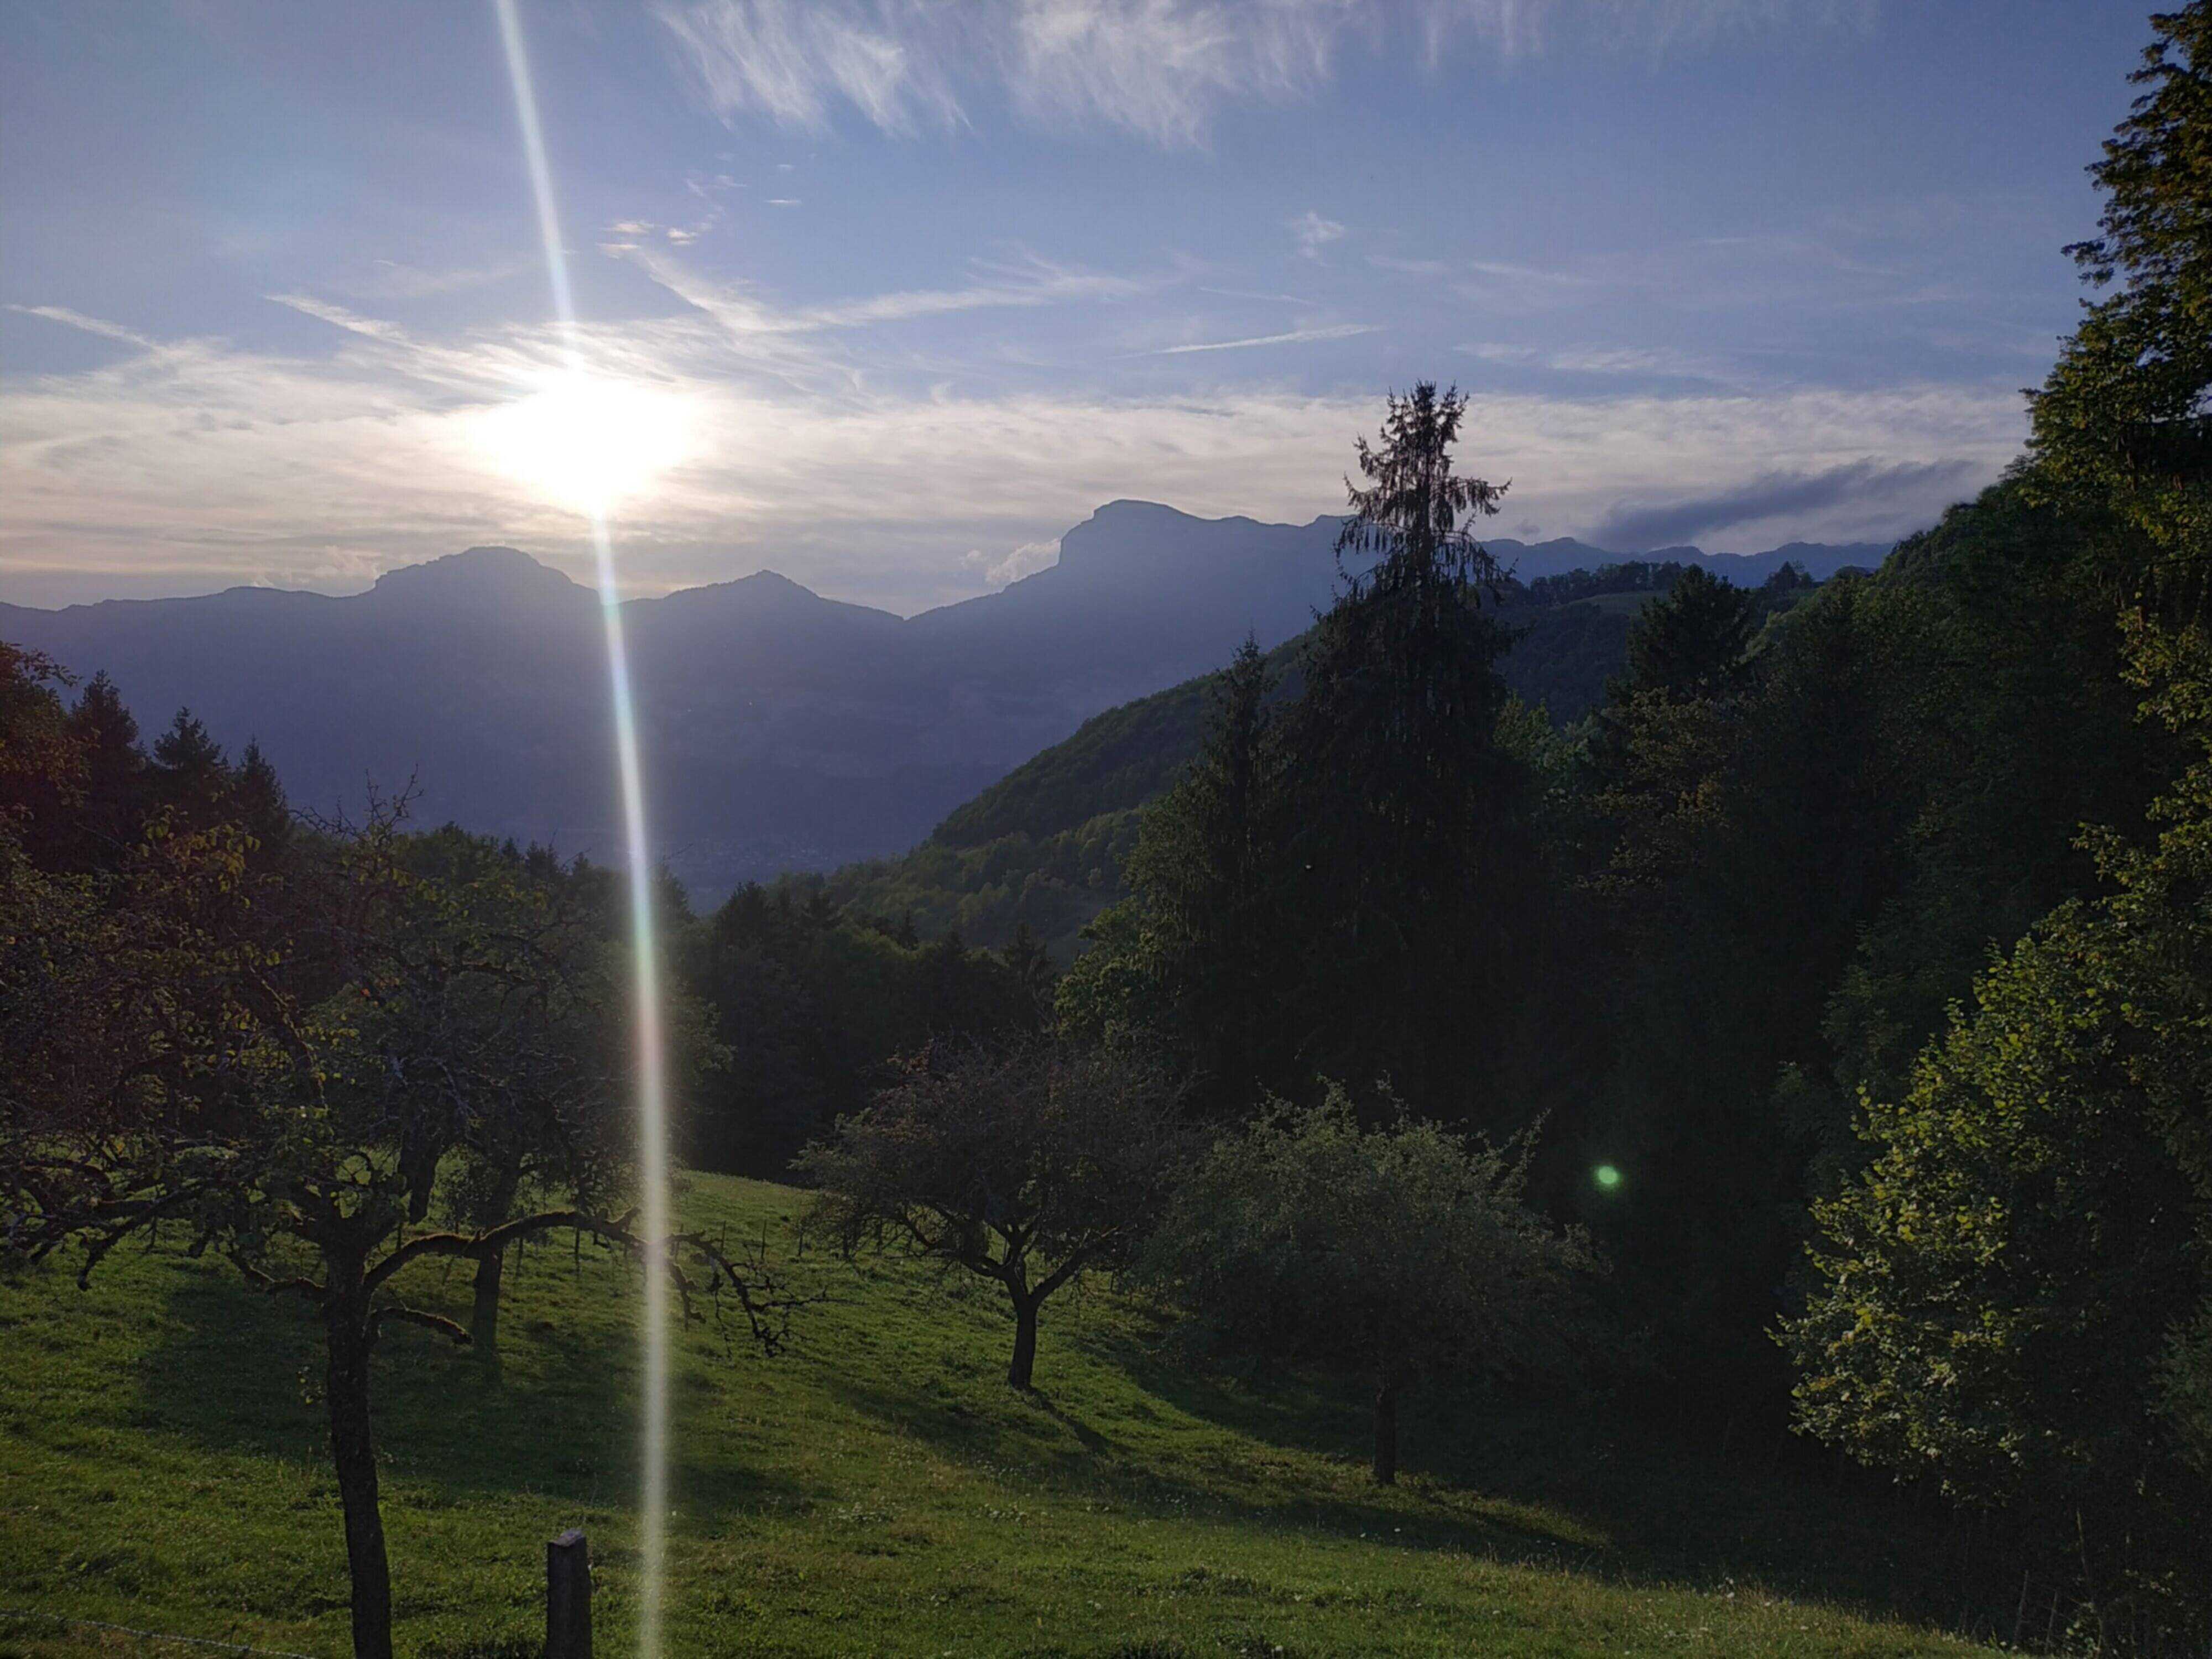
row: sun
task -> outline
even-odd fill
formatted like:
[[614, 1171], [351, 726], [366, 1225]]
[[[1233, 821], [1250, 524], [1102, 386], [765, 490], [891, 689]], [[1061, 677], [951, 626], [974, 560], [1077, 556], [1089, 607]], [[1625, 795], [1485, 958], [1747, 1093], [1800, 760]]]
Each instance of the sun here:
[[647, 385], [574, 371], [480, 416], [474, 436], [489, 463], [546, 503], [588, 517], [599, 517], [652, 491], [666, 473], [686, 460], [694, 448], [696, 424], [690, 402], [684, 395]]

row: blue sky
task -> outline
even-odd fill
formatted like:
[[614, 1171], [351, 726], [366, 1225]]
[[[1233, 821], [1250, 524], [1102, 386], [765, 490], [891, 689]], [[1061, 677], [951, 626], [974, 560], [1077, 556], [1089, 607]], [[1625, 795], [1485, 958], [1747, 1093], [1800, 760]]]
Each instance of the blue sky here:
[[524, 0], [523, 10], [591, 367], [580, 432], [548, 399], [561, 363], [504, 62], [489, 3], [21, 0], [0, 15], [0, 599], [35, 604], [207, 591], [241, 581], [354, 591], [392, 565], [501, 540], [584, 574], [587, 527], [566, 481], [604, 452], [637, 450], [616, 520], [627, 580], [649, 592], [775, 568], [825, 592], [907, 611], [994, 586], [1050, 559], [1058, 533], [1114, 496], [1296, 521], [1338, 507], [1352, 436], [1372, 427], [1385, 389], [1434, 376], [1473, 395], [1466, 468], [1512, 483], [1498, 533], [1747, 550], [1788, 540], [1893, 538], [1996, 476], [2024, 431], [2019, 388], [2040, 380], [2081, 291], [2061, 246], [2092, 230], [2097, 204], [2082, 170], [2125, 107], [2146, 14], [2106, 0]]

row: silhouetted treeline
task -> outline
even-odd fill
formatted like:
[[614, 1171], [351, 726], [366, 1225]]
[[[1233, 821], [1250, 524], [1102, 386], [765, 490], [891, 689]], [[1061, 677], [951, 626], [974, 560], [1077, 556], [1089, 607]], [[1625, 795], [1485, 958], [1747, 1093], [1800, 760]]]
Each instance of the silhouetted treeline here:
[[1041, 947], [1024, 933], [1000, 953], [969, 949], [955, 933], [924, 942], [908, 917], [897, 923], [848, 916], [830, 903], [817, 886], [793, 880], [770, 890], [749, 884], [709, 916], [682, 927], [672, 942], [680, 980], [709, 1013], [728, 1059], [703, 1075], [684, 1110], [684, 1146], [690, 1159], [704, 1167], [779, 1179], [803, 1145], [827, 1131], [839, 1115], [858, 1110], [892, 1077], [892, 1062], [935, 1040], [995, 1041], [1036, 1031], [1049, 1009], [1052, 974]]

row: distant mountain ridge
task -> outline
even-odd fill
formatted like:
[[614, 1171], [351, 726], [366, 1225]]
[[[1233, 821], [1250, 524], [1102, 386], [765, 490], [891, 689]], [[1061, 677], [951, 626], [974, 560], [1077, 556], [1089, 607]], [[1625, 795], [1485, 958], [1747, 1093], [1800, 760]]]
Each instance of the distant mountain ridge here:
[[[826, 599], [772, 571], [624, 605], [656, 840], [695, 894], [710, 901], [741, 880], [888, 854], [918, 842], [947, 812], [1093, 715], [1218, 667], [1249, 632], [1269, 647], [1301, 632], [1334, 592], [1336, 517], [1297, 526], [1197, 518], [1152, 502], [1114, 501], [1065, 534], [1056, 564], [994, 592], [908, 617]], [[345, 598], [248, 586], [186, 599], [106, 601], [51, 611], [0, 605], [0, 638], [42, 650], [79, 675], [106, 669], [150, 737], [187, 705], [230, 747], [257, 738], [300, 805], [358, 812], [371, 783], [389, 793], [413, 781], [418, 816], [611, 859], [619, 842], [597, 594], [512, 547], [480, 547], [386, 573], [367, 592]], [[1735, 580], [1756, 583], [1791, 557], [1820, 577], [1845, 564], [1876, 564], [1884, 548], [1797, 546], [1741, 557], [1677, 549], [1621, 556], [1565, 539], [1527, 545], [1503, 539], [1490, 545], [1522, 580], [1625, 560], [1700, 562]]]
[[1796, 565], [1820, 581], [1844, 568], [1877, 568], [1893, 546], [1893, 543], [1834, 544], [1794, 542], [1760, 553], [1746, 555], [1711, 554], [1689, 544], [1634, 553], [1619, 553], [1596, 548], [1572, 538], [1565, 538], [1529, 544], [1508, 538], [1485, 538], [1484, 544], [1513, 575], [1523, 581], [1616, 563], [1680, 563], [1700, 566], [1737, 586], [1754, 586], [1767, 580], [1786, 563]]

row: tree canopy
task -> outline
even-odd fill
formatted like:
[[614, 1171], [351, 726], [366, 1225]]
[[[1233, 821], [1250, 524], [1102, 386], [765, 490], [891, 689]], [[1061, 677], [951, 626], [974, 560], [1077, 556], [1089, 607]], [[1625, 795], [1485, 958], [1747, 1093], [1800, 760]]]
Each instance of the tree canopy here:
[[902, 1078], [863, 1111], [840, 1119], [833, 1136], [806, 1149], [794, 1167], [821, 1190], [807, 1226], [848, 1254], [865, 1245], [903, 1251], [1000, 1284], [1007, 1292], [1017, 1324], [1006, 1382], [1018, 1390], [1032, 1387], [1039, 1310], [1049, 1297], [1088, 1271], [1123, 1261], [1146, 1233], [1182, 1145], [1176, 1081], [1153, 1054], [1127, 1046], [1068, 1048], [1035, 1040], [996, 1051], [940, 1044], [911, 1060]]
[[1407, 1390], [1448, 1376], [1504, 1376], [1563, 1364], [1572, 1354], [1583, 1316], [1576, 1280], [1597, 1265], [1583, 1234], [1551, 1228], [1522, 1201], [1528, 1161], [1525, 1148], [1492, 1146], [1401, 1114], [1375, 1128], [1363, 1128], [1347, 1094], [1334, 1087], [1314, 1107], [1273, 1106], [1241, 1132], [1219, 1137], [1178, 1190], [1150, 1250], [1147, 1265], [1237, 1347], [1355, 1372], [1375, 1390], [1374, 1480], [1389, 1485], [1398, 1470], [1399, 1402]]

